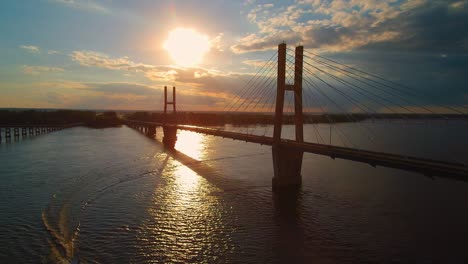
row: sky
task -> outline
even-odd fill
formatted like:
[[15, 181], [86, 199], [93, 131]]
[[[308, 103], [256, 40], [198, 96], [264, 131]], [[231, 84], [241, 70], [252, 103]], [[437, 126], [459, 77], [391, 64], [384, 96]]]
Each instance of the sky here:
[[[272, 1], [250, 0], [157, 0], [3, 0], [0, 9], [0, 108], [59, 108], [82, 109], [149, 110], [162, 109], [162, 86], [177, 86], [179, 108], [186, 110], [222, 110], [233, 100], [242, 97], [241, 90], [246, 84], [276, 51], [278, 44], [284, 42], [291, 48], [302, 44], [309, 51], [379, 75], [414, 88], [418, 95], [418, 103], [431, 107], [442, 105], [457, 107], [468, 106], [468, 5], [468, 0], [367, 0], [292, 0]], [[172, 43], [167, 40], [179, 28], [195, 34], [192, 38], [178, 37]], [[197, 62], [191, 65], [185, 64], [174, 56], [188, 56], [198, 54]], [[206, 44], [198, 50], [197, 40]]]

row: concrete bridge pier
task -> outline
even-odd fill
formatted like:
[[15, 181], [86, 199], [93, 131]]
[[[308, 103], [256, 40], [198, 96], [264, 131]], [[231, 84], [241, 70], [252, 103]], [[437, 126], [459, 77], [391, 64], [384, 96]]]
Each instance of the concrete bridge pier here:
[[164, 126], [163, 129], [163, 143], [166, 148], [170, 149], [174, 149], [177, 139], [177, 129], [176, 127], [168, 126]]
[[6, 141], [12, 140], [11, 139], [11, 132], [10, 128], [5, 128], [5, 137]]
[[149, 126], [148, 128], [147, 135], [150, 136], [155, 136], [156, 134], [156, 126]]
[[272, 149], [274, 176], [272, 179], [273, 190], [288, 190], [300, 188], [302, 182], [301, 169], [302, 168], [303, 152], [278, 145], [274, 145]]

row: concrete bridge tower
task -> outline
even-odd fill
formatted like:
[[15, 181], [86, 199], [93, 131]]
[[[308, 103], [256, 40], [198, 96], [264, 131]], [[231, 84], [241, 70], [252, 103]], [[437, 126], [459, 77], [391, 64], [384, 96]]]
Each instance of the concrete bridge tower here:
[[286, 91], [290, 91], [294, 93], [294, 106], [295, 136], [297, 142], [303, 142], [303, 122], [302, 85], [303, 63], [303, 46], [296, 47], [295, 54], [295, 65], [294, 84], [286, 84], [286, 44], [282, 43], [278, 47], [277, 94], [276, 99], [275, 117], [272, 152], [273, 159], [274, 175], [272, 180], [273, 190], [296, 188], [300, 187], [302, 181], [301, 172], [303, 155], [302, 151], [283, 146], [281, 144], [281, 137], [283, 117], [284, 103], [285, 95]]
[[[176, 141], [177, 141], [177, 129], [176, 127], [164, 125], [163, 128], [163, 132], [164, 134], [163, 139], [163, 143], [166, 148], [170, 149], [174, 149]], [[172, 104], [173, 108], [173, 113], [175, 116], [176, 112], [176, 89], [177, 88], [173, 87], [173, 96], [172, 101], [168, 101], [167, 94], [167, 86], [165, 86], [164, 89], [164, 123], [166, 123], [167, 119], [167, 106]]]

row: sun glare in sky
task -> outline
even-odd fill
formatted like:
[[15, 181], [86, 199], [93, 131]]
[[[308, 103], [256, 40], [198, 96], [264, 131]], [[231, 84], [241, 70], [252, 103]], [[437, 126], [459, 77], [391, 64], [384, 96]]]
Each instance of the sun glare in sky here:
[[176, 64], [183, 66], [191, 66], [199, 64], [202, 60], [204, 55], [209, 51], [210, 47], [210, 42], [207, 36], [199, 33], [192, 29], [182, 28], [178, 28], [170, 31], [168, 38], [165, 42], [163, 46], [167, 51]]

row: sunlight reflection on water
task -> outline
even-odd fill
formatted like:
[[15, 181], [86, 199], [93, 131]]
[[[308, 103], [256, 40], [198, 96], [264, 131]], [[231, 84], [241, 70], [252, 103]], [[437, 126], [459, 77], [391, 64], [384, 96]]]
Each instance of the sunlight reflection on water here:
[[178, 131], [177, 140], [175, 148], [180, 151], [194, 159], [199, 160], [203, 159], [206, 155], [206, 151], [209, 145], [210, 137], [207, 137], [201, 134], [196, 133], [188, 131]]
[[[215, 244], [217, 249], [227, 250], [230, 246], [230, 239], [225, 237], [221, 238], [215, 232], [223, 229], [223, 214], [220, 210], [219, 198], [211, 193], [221, 191], [190, 168], [173, 158], [169, 158], [162, 173], [165, 184], [156, 187], [153, 198], [154, 206], [148, 208], [148, 212], [151, 216], [141, 233], [143, 242], [141, 250], [149, 257], [155, 258], [164, 256], [163, 261], [169, 262], [180, 260], [191, 262], [204, 259], [211, 254]], [[191, 142], [184, 151], [192, 157], [201, 157], [203, 146], [201, 138], [198, 134], [189, 133], [181, 136], [181, 142]], [[147, 247], [143, 245], [155, 245]]]

